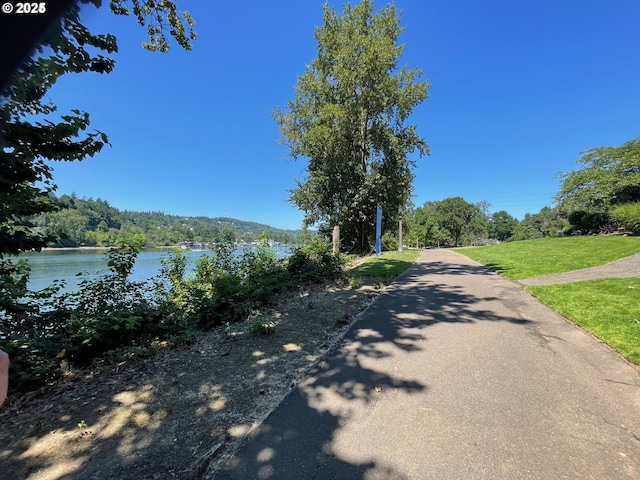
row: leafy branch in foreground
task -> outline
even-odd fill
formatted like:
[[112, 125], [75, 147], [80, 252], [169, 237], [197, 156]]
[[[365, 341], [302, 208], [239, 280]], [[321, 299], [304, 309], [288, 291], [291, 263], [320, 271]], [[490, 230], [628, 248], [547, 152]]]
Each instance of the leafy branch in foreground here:
[[180, 15], [174, 2], [166, 0], [110, 0], [110, 8], [115, 15], [133, 15], [141, 26], [146, 26], [149, 37], [149, 42], [143, 42], [143, 47], [147, 50], [165, 52], [169, 50], [170, 46], [166, 36], [167, 31], [184, 50], [192, 50], [191, 41], [196, 39], [196, 33], [192, 28], [195, 22], [187, 10]]
[[[110, 34], [92, 34], [80, 19], [80, 4], [73, 4], [60, 18], [56, 20], [42, 37], [33, 54], [22, 63], [5, 89], [0, 92], [0, 257], [5, 254], [16, 254], [28, 250], [39, 250], [53, 238], [33, 229], [30, 217], [36, 214], [57, 211], [61, 206], [52, 194], [56, 190], [50, 161], [79, 161], [95, 155], [109, 142], [106, 134], [99, 131], [88, 132], [90, 121], [89, 114], [78, 109], [74, 109], [58, 118], [53, 117], [57, 110], [55, 103], [46, 94], [62, 75], [73, 73], [91, 72], [104, 74], [112, 71], [116, 62], [107, 55], [117, 52], [116, 37]], [[141, 25], [149, 24], [150, 43], [146, 44], [149, 50], [167, 51], [168, 47], [165, 30], [182, 46], [190, 50], [195, 34], [190, 28], [194, 23], [187, 11], [182, 16], [190, 29], [187, 37], [184, 23], [178, 16], [174, 2], [166, 0], [156, 1], [130, 0], [133, 13]], [[130, 14], [126, 0], [111, 0], [111, 10], [118, 15]], [[86, 0], [81, 3], [93, 3], [97, 8], [102, 4], [101, 0]]]

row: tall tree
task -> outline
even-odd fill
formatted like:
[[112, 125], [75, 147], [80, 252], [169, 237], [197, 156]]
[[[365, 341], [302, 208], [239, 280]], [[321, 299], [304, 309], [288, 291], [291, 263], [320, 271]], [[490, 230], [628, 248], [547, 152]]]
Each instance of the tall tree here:
[[505, 241], [510, 239], [519, 223], [517, 219], [512, 216], [506, 211], [502, 210], [503, 211], [494, 212], [489, 218], [489, 236], [500, 241]]
[[408, 203], [412, 190], [414, 162], [407, 155], [417, 150], [422, 155], [429, 153], [428, 145], [418, 134], [415, 126], [405, 124], [414, 107], [426, 99], [429, 84], [421, 80], [423, 73], [418, 69], [397, 68], [403, 48], [397, 40], [403, 29], [395, 6], [389, 5], [374, 14], [373, 1], [363, 0], [358, 6], [345, 6], [343, 14], [324, 4], [324, 26], [316, 28], [315, 37], [318, 43], [318, 54], [298, 80], [294, 100], [289, 101], [285, 110], [275, 109], [274, 117], [280, 127], [281, 141], [288, 146], [292, 158], [308, 158], [305, 178], [296, 180], [296, 187], [291, 190], [290, 201], [305, 212], [305, 226], [316, 224], [339, 225], [345, 247], [365, 250], [374, 231], [376, 205], [382, 206], [386, 223], [395, 222], [400, 209]]
[[468, 243], [476, 238], [486, 237], [488, 228], [488, 220], [486, 215], [482, 209], [487, 205], [483, 202], [476, 204], [470, 204], [461, 197], [450, 197], [436, 203], [436, 207], [438, 222], [442, 230], [446, 231], [450, 236], [449, 240], [451, 245], [455, 247], [463, 245], [463, 240], [468, 240]]
[[411, 240], [411, 244], [415, 243], [417, 247], [421, 246], [439, 246], [445, 239], [445, 234], [440, 228], [438, 221], [438, 213], [436, 208], [437, 202], [427, 202], [422, 206], [418, 207], [413, 210], [407, 218], [408, 222], [408, 233], [407, 237]]

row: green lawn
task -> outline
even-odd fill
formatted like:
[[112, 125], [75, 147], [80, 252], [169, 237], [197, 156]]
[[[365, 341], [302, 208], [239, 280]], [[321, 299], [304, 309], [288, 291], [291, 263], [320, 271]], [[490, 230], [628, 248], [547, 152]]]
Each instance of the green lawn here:
[[604, 264], [640, 252], [640, 237], [588, 236], [575, 236], [573, 237], [548, 238], [514, 242], [509, 242], [491, 246], [467, 248], [456, 250], [460, 253], [487, 266], [506, 278], [513, 279], [520, 279], [570, 271]]
[[640, 365], [640, 279], [613, 279], [586, 281], [567, 284], [542, 286], [530, 286], [526, 289], [547, 305], [601, 339], [631, 361]]
[[350, 270], [350, 274], [356, 278], [360, 278], [365, 277], [379, 279], [387, 283], [391, 281], [401, 273], [411, 266], [420, 254], [420, 250], [405, 250], [401, 253], [396, 251], [387, 251], [378, 256], [370, 256], [361, 264]]

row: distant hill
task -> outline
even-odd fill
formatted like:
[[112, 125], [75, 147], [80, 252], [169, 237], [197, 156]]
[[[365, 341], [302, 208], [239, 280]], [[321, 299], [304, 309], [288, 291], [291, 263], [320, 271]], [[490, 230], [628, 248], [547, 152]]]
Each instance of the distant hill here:
[[67, 207], [60, 211], [34, 216], [33, 223], [44, 233], [53, 235], [61, 239], [49, 246], [64, 247], [93, 246], [112, 246], [117, 244], [118, 240], [132, 234], [144, 234], [147, 246], [170, 246], [182, 241], [209, 242], [230, 241], [256, 241], [264, 230], [268, 232], [269, 239], [288, 244], [295, 244], [303, 230], [285, 230], [272, 227], [268, 225], [225, 217], [188, 217], [155, 212], [120, 211], [102, 199], [81, 198], [66, 195], [59, 198]]

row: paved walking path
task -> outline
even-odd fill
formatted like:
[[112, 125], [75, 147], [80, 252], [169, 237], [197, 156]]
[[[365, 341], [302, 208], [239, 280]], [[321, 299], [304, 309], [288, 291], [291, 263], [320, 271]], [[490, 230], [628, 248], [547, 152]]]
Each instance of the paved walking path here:
[[458, 253], [444, 250], [427, 251], [363, 313], [336, 350], [329, 354], [283, 401], [214, 478], [219, 479], [605, 479], [640, 479], [640, 372], [603, 344], [534, 299], [520, 285], [502, 278]]
[[586, 280], [612, 278], [635, 278], [640, 277], [640, 254], [636, 254], [609, 263], [601, 266], [592, 267], [564, 273], [543, 276], [520, 280], [518, 282], [524, 285], [542, 285], [568, 283]]

